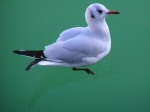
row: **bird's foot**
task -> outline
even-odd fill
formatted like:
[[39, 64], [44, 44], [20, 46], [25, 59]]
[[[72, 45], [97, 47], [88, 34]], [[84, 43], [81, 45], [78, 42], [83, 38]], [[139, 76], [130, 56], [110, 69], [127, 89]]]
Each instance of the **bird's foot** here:
[[88, 73], [89, 74], [95, 75], [93, 71], [88, 68], [79, 68], [73, 67], [72, 70], [77, 71], [81, 71], [82, 70]]

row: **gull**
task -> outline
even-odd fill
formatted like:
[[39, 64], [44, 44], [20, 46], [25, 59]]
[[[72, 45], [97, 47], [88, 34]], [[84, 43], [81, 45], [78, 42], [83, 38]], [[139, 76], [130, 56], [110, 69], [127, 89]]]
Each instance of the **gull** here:
[[104, 5], [97, 3], [95, 3], [88, 6], [85, 12], [85, 19], [87, 23], [87, 27], [76, 27], [68, 29], [64, 31], [60, 34], [58, 39], [53, 43], [49, 45], [45, 46], [45, 50], [14, 50], [13, 52], [17, 54], [25, 56], [34, 58], [34, 62], [33, 60], [26, 68], [26, 71], [30, 70], [33, 66], [38, 65], [60, 66], [66, 67], [70, 67], [75, 71], [84, 71], [90, 74], [94, 75], [94, 72], [88, 68], [83, 68], [83, 66], [91, 65], [96, 63], [102, 59], [107, 55], [109, 54], [111, 47], [111, 39], [110, 35], [109, 28], [106, 22], [105, 17], [112, 14], [119, 14], [119, 12], [114, 10], [108, 10]]

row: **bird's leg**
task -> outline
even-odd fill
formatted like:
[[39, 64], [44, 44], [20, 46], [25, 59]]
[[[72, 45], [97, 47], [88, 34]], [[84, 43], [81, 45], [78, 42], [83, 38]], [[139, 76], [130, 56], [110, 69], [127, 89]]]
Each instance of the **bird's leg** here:
[[82, 70], [88, 73], [89, 74], [95, 75], [93, 71], [92, 71], [88, 68], [79, 68], [73, 67], [72, 70], [77, 71], [81, 71]]

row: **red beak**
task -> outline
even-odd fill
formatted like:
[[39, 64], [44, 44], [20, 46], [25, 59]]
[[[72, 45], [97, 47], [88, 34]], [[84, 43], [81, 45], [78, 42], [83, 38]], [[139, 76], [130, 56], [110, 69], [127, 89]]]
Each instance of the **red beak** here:
[[121, 14], [117, 11], [113, 10], [111, 11], [109, 11], [108, 14]]

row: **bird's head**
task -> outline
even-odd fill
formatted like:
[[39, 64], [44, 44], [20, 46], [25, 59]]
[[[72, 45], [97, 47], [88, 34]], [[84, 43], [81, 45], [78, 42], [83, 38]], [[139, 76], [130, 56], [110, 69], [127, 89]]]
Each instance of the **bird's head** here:
[[85, 14], [85, 16], [87, 23], [92, 22], [92, 21], [95, 22], [99, 21], [103, 19], [108, 15], [113, 14], [119, 14], [119, 12], [115, 11], [111, 11], [107, 9], [104, 5], [96, 3], [92, 4], [91, 5], [87, 7]]

